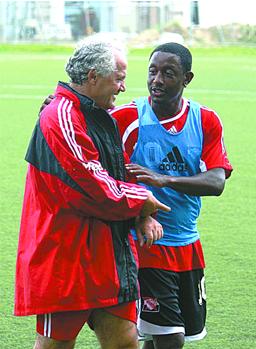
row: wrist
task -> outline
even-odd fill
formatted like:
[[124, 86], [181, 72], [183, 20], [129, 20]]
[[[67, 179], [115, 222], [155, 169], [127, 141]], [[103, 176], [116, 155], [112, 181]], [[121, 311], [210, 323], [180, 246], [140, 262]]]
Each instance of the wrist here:
[[139, 219], [145, 219], [149, 216], [142, 216], [144, 215], [141, 216], [140, 214]]
[[140, 220], [144, 220], [151, 217], [151, 215], [145, 215], [147, 216], [141, 215], [139, 216], [138, 216]]

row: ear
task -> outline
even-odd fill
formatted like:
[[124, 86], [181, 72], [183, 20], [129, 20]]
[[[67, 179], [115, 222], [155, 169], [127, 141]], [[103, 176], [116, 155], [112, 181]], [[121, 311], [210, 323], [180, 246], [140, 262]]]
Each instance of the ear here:
[[90, 71], [89, 69], [88, 76], [88, 82], [91, 84], [95, 85], [96, 83], [97, 78], [97, 74], [95, 69], [91, 69]]
[[183, 84], [184, 87], [188, 87], [187, 86], [191, 81], [193, 79], [194, 75], [192, 71], [187, 72], [185, 74], [185, 78]]

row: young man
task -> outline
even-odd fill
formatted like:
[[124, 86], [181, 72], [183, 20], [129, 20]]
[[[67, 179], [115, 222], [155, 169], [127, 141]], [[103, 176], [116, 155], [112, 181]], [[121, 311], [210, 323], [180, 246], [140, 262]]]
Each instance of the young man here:
[[[167, 206], [162, 204], [146, 189], [138, 185], [126, 182], [123, 153], [119, 134], [115, 122], [105, 110], [114, 107], [115, 95], [125, 90], [126, 60], [122, 52], [112, 45], [99, 41], [85, 41], [70, 58], [65, 69], [71, 80], [70, 84], [59, 82], [56, 91], [56, 98], [41, 114], [34, 131], [26, 156], [28, 167], [22, 215], [17, 260], [15, 302], [15, 315], [19, 316], [37, 314], [37, 337], [34, 349], [74, 349], [76, 337], [86, 321], [94, 330], [103, 349], [137, 348], [136, 315], [135, 301], [138, 297], [136, 250], [130, 234], [131, 219], [138, 216], [146, 217], [160, 209], [169, 210]], [[161, 225], [152, 223], [152, 230], [145, 232], [151, 243], [162, 236]], [[139, 239], [143, 242], [144, 237], [140, 234]]]
[[160, 200], [172, 208], [171, 212], [158, 212], [156, 218], [163, 226], [164, 236], [149, 249], [137, 245], [140, 265], [139, 278], [141, 290], [141, 301], [138, 328], [146, 340], [142, 349], [179, 349], [183, 347], [185, 338], [189, 340], [199, 340], [205, 336], [206, 298], [204, 283], [204, 271], [205, 263], [196, 223], [201, 207], [201, 196], [220, 195], [224, 189], [225, 179], [230, 176], [232, 168], [228, 160], [223, 140], [223, 129], [220, 119], [214, 111], [200, 105], [194, 101], [183, 98], [183, 90], [193, 78], [192, 68], [192, 57], [190, 51], [183, 46], [175, 43], [167, 43], [156, 48], [151, 54], [148, 71], [148, 87], [150, 96], [137, 99], [133, 103], [114, 108], [111, 114], [117, 121], [125, 149], [134, 164], [126, 165], [127, 170], [148, 188]]

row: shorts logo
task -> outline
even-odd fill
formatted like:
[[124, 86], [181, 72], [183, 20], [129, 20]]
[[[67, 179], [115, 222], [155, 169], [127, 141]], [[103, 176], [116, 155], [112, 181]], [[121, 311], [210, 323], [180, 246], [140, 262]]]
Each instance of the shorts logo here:
[[143, 301], [142, 312], [159, 312], [160, 308], [160, 306], [156, 298], [144, 297], [143, 296]]

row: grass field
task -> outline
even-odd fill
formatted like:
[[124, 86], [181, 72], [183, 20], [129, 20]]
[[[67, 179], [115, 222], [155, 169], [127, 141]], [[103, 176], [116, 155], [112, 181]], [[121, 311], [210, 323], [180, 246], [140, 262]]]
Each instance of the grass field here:
[[[197, 343], [186, 344], [184, 348], [199, 349], [256, 349], [256, 273], [256, 177], [254, 168], [256, 156], [256, 116], [256, 48], [232, 48], [193, 49], [194, 62], [193, 67], [195, 78], [187, 89], [185, 95], [216, 110], [223, 121], [225, 132], [225, 141], [229, 157], [234, 167], [234, 172], [228, 181], [223, 195], [218, 198], [204, 198], [202, 212], [199, 222], [199, 226], [207, 263], [206, 276], [208, 304], [208, 316], [207, 323], [208, 335], [205, 340]], [[24, 155], [42, 100], [53, 91], [58, 80], [66, 80], [64, 65], [68, 56], [73, 50], [69, 48], [35, 47], [18, 47], [0, 46], [0, 83], [1, 139], [1, 171], [0, 192], [1, 196], [0, 243], [0, 349], [32, 349], [35, 336], [34, 317], [17, 318], [13, 317], [13, 288], [17, 242], [26, 168]], [[131, 50], [129, 54], [129, 66], [127, 82], [127, 92], [118, 97], [118, 104], [129, 101], [134, 97], [147, 94], [146, 78], [148, 50]], [[78, 337], [76, 349], [97, 349], [98, 347], [93, 333], [85, 327]]]

